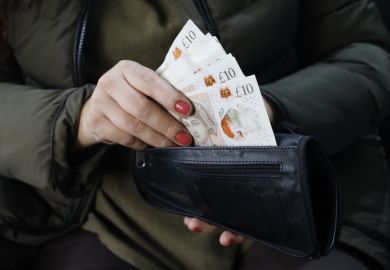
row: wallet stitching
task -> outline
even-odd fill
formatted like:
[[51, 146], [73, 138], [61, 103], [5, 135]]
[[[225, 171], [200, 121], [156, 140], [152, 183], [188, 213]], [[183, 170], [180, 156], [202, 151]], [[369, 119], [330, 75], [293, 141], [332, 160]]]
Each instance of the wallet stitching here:
[[291, 146], [287, 147], [243, 147], [245, 148], [239, 147], [231, 147], [205, 148], [201, 147], [183, 148], [163, 148], [155, 149], [157, 148], [148, 149], [145, 151], [141, 151], [144, 152], [159, 152], [163, 151], [164, 152], [173, 150], [176, 151], [213, 151], [220, 150], [227, 151], [248, 150], [255, 150], [276, 151], [293, 150], [297, 150], [300, 148], [297, 146]]
[[186, 161], [174, 159], [169, 159], [172, 161], [178, 164], [183, 165], [190, 164], [188, 165], [205, 164], [221, 165], [230, 164], [235, 164], [239, 165], [243, 164], [256, 165], [263, 165], [261, 164], [270, 165], [280, 165], [282, 171], [282, 163], [284, 162], [278, 161], [268, 161], [254, 160], [242, 161], [238, 160], [234, 161], [235, 160], [219, 161], [201, 161], [193, 159], [194, 160], [184, 160]]

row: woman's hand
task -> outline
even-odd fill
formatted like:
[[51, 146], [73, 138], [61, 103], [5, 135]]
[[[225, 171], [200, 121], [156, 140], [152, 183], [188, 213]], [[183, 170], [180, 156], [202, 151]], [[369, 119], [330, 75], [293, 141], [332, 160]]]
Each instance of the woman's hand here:
[[83, 107], [81, 112], [77, 140], [79, 149], [98, 143], [119, 144], [132, 149], [141, 149], [149, 145], [156, 147], [167, 147], [177, 145], [185, 146], [192, 144], [192, 137], [184, 126], [167, 111], [186, 117], [192, 113], [192, 105], [183, 94], [176, 90], [156, 73], [150, 69], [132, 61], [121, 61], [100, 78], [93, 94]]
[[[184, 219], [184, 223], [190, 231], [198, 233], [209, 233], [215, 230], [217, 227], [204, 222], [198, 219], [194, 218], [185, 217]], [[222, 246], [230, 246], [240, 244], [245, 240], [245, 238], [228, 231], [224, 231], [219, 237], [219, 241]]]

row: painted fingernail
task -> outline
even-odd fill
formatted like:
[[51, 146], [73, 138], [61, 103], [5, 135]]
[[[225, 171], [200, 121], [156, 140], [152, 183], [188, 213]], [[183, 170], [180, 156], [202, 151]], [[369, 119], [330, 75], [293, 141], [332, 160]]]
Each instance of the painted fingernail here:
[[236, 244], [236, 242], [234, 240], [230, 239], [229, 239], [227, 243], [228, 246], [231, 246]]
[[192, 228], [192, 232], [199, 233], [203, 232], [202, 231], [200, 228], [196, 227], [194, 228]]
[[175, 138], [177, 142], [181, 145], [182, 145], [186, 146], [191, 144], [192, 140], [192, 138], [188, 133], [184, 132], [181, 132], [177, 133], [177, 134]]
[[178, 101], [177, 103], [176, 101], [175, 107], [175, 111], [185, 116], [188, 115], [191, 107], [189, 103], [182, 101]]

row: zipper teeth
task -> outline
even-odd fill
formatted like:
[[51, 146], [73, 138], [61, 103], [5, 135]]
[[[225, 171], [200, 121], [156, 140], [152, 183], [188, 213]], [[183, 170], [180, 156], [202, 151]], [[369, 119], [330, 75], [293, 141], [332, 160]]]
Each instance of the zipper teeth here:
[[179, 163], [179, 164], [188, 168], [198, 169], [202, 170], [202, 173], [225, 173], [223, 172], [235, 173], [279, 173], [282, 171], [282, 167], [280, 163], [270, 164], [263, 163], [253, 164], [223, 164], [225, 163], [217, 164], [211, 164], [203, 163], [205, 164], [199, 163], [200, 164], [192, 163]]
[[78, 86], [81, 86], [83, 82], [82, 75], [82, 63], [83, 51], [85, 40], [86, 24], [86, 20], [84, 20], [81, 28], [79, 42], [77, 49], [77, 63], [76, 61], [77, 69], [77, 82]]
[[195, 1], [195, 3], [206, 25], [206, 27], [211, 34], [214, 35], [215, 35], [214, 30], [212, 27], [203, 4], [202, 3], [201, 1]]
[[84, 84], [83, 67], [83, 55], [87, 29], [89, 13], [91, 2], [91, 0], [85, 0], [83, 4], [84, 5], [84, 9], [82, 13], [82, 17], [78, 34], [78, 40], [76, 48], [76, 55], [75, 64], [76, 68], [75, 73], [75, 82], [77, 86], [80, 86]]
[[209, 7], [206, 0], [193, 0], [196, 6], [206, 25], [207, 30], [213, 35], [217, 37], [219, 40], [219, 32], [215, 23], [211, 15]]
[[212, 31], [216, 37], [217, 36], [219, 39], [219, 35], [217, 27], [215, 22], [211, 14], [211, 12], [209, 6], [207, 2], [207, 0], [200, 0], [203, 7], [204, 12], [208, 19], [209, 26]]

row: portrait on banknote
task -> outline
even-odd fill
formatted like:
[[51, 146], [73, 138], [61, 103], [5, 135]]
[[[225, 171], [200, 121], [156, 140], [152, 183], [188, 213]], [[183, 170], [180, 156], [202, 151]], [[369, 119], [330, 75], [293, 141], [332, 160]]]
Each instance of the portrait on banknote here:
[[222, 119], [220, 123], [222, 129], [225, 135], [231, 139], [238, 140], [242, 140], [249, 136], [250, 134], [255, 133], [259, 133], [261, 130], [261, 123], [260, 117], [257, 112], [257, 111], [249, 107], [245, 107], [241, 110], [234, 108], [230, 108], [226, 113], [222, 112]]
[[217, 131], [216, 124], [213, 117], [211, 112], [200, 102], [194, 100], [192, 102], [195, 109], [194, 114], [187, 118], [183, 118], [179, 119], [187, 128], [193, 136], [196, 145], [207, 146], [213, 146], [212, 136], [213, 137], [217, 136]]

